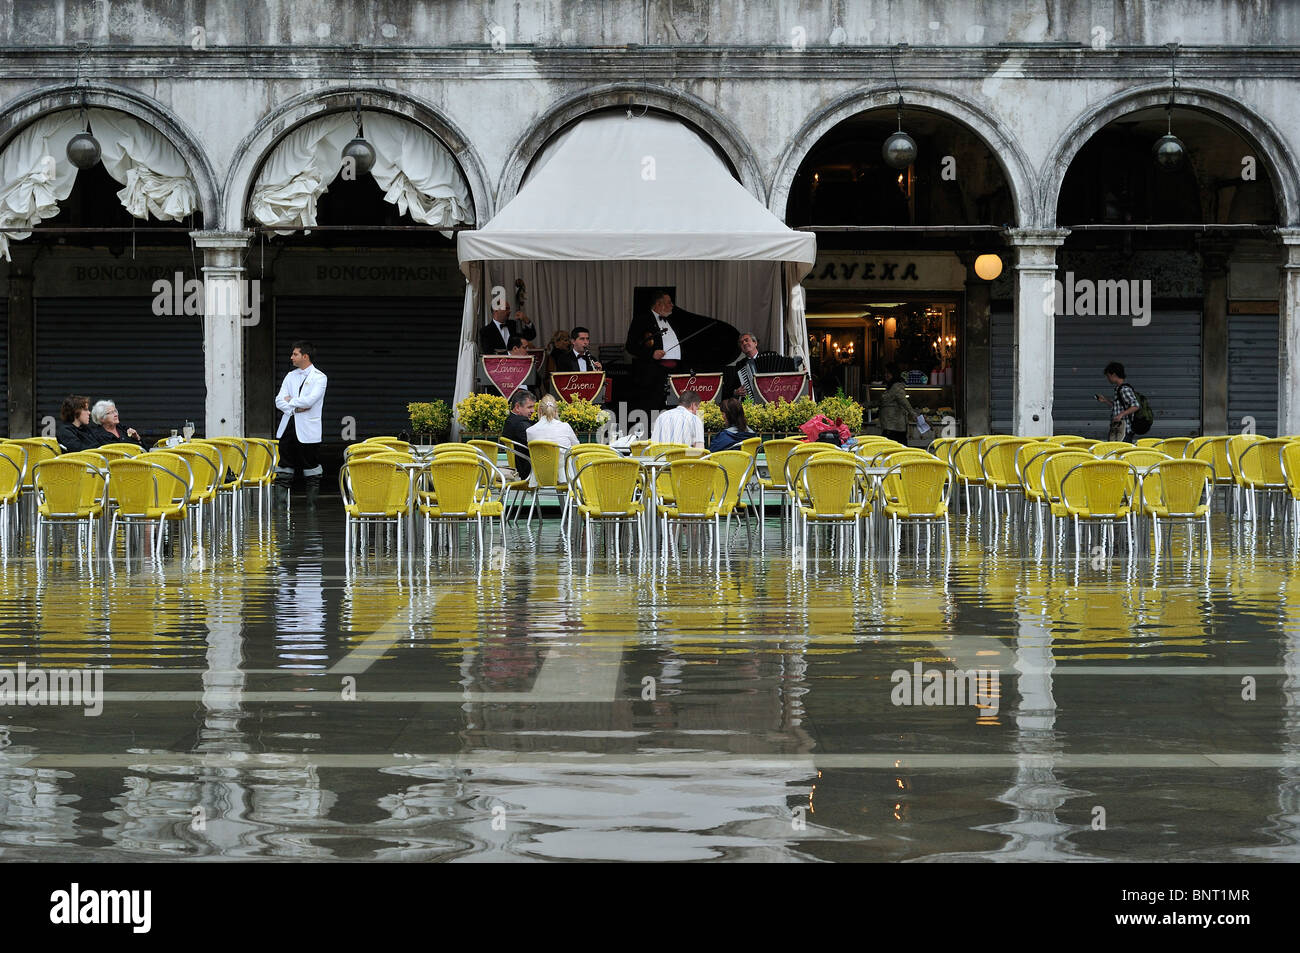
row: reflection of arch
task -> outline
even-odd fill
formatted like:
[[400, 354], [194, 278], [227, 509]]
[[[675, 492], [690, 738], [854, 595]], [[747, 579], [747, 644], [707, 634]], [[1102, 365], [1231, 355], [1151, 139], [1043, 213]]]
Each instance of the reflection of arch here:
[[24, 127], [43, 115], [80, 107], [84, 91], [88, 106], [120, 111], [152, 126], [172, 144], [184, 159], [195, 182], [205, 227], [214, 229], [219, 218], [220, 202], [216, 176], [206, 154], [199, 147], [195, 136], [179, 117], [164, 106], [130, 89], [96, 83], [93, 87], [62, 86], [37, 90], [20, 97], [0, 111], [0, 151]]
[[247, 213], [247, 207], [257, 175], [266, 159], [285, 134], [305, 122], [329, 114], [352, 109], [356, 100], [360, 97], [362, 110], [381, 111], [403, 117], [429, 131], [451, 152], [464, 176], [474, 203], [476, 223], [479, 227], [490, 219], [493, 206], [482, 161], [464, 134], [448, 119], [433, 107], [409, 95], [375, 87], [348, 87], [302, 94], [289, 100], [273, 113], [263, 118], [235, 149], [237, 160], [230, 168], [225, 184], [224, 199], [225, 228], [242, 229]]
[[[1016, 142], [993, 117], [978, 107], [942, 92], [904, 87], [902, 91], [906, 109], [922, 109], [937, 113], [965, 126], [978, 137], [998, 159], [1010, 191], [1017, 225], [1024, 223], [1033, 210], [1036, 177], [1024, 153]], [[856, 91], [840, 97], [812, 115], [795, 134], [781, 159], [772, 187], [768, 208], [785, 222], [790, 190], [800, 167], [808, 155], [827, 133], [841, 122], [863, 112], [881, 108], [895, 108], [899, 90], [890, 88], [871, 91]]]
[[[1262, 153], [1262, 165], [1268, 170], [1280, 207], [1276, 210], [1279, 225], [1300, 222], [1300, 168], [1278, 134], [1268, 122], [1229, 96], [1213, 90], [1190, 88], [1180, 84], [1176, 101], [1176, 107], [1198, 109], [1227, 123], [1251, 145]], [[1101, 129], [1118, 118], [1141, 109], [1166, 106], [1169, 98], [1168, 84], [1116, 93], [1070, 124], [1056, 141], [1040, 173], [1043, 186], [1039, 194], [1038, 220], [1047, 225], [1054, 224], [1061, 190], [1066, 173], [1079, 151]]]
[[752, 149], [736, 126], [706, 102], [693, 96], [664, 87], [638, 83], [616, 83], [587, 90], [561, 101], [544, 114], [514, 146], [506, 163], [498, 192], [500, 206], [504, 206], [517, 192], [527, 166], [560, 129], [581, 116], [611, 107], [658, 108], [697, 127], [724, 153], [746, 189], [762, 201], [764, 197], [763, 179]]

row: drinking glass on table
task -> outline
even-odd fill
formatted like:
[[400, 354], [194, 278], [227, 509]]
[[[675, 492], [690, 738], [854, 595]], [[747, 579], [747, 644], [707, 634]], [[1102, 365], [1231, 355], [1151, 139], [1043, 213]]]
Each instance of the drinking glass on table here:
[[192, 437], [195, 431], [195, 426], [193, 422], [186, 420], [182, 429], [183, 436], [186, 441], [189, 441]]

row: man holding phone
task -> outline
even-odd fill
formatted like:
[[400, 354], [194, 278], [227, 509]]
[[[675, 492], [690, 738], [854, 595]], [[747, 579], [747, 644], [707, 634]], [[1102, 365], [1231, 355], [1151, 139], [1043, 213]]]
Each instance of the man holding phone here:
[[1120, 362], [1110, 362], [1103, 371], [1109, 382], [1116, 387], [1113, 399], [1100, 394], [1093, 395], [1098, 401], [1111, 406], [1111, 422], [1108, 440], [1115, 441], [1135, 442], [1132, 424], [1132, 416], [1140, 411], [1140, 403], [1133, 387], [1125, 382], [1125, 367]]

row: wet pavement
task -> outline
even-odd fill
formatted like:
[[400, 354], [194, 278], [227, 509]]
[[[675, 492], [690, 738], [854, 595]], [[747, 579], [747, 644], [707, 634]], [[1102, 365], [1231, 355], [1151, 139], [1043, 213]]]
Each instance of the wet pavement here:
[[0, 706], [0, 860], [899, 860], [1300, 860], [1300, 588], [1289, 525], [1243, 533], [1219, 517], [1210, 560], [1178, 541], [1172, 558], [1157, 564], [1093, 555], [1041, 560], [1011, 532], [986, 540], [959, 516], [951, 558], [851, 559], [816, 545], [793, 558], [772, 518], [765, 553], [747, 551], [742, 533], [720, 566], [695, 554], [653, 566], [560, 543], [555, 521], [510, 533], [506, 548], [400, 561], [390, 553], [345, 561], [341, 507], [327, 498], [316, 515], [298, 507], [259, 532], [255, 518], [208, 559], [80, 563], [69, 545], [41, 560], [11, 554], [0, 566], [0, 668], [102, 672], [102, 713], [87, 716], [87, 704]]

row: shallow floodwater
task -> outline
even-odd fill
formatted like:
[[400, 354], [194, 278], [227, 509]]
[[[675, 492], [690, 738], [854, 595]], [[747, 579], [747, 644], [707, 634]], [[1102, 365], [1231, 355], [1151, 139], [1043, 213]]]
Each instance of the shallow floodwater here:
[[[554, 517], [480, 559], [464, 541], [456, 556], [345, 559], [339, 502], [324, 499], [317, 515], [299, 506], [260, 531], [255, 518], [203, 560], [78, 562], [70, 544], [43, 559], [11, 554], [0, 566], [0, 668], [102, 670], [102, 713], [88, 718], [78, 706], [0, 706], [0, 860], [128, 860], [248, 858], [287, 860], [1300, 860], [1300, 589], [1290, 527], [1275, 521], [1250, 532], [1219, 518], [1209, 560], [1179, 539], [1169, 560], [1133, 562], [1085, 550], [1081, 559], [1040, 557], [1011, 531], [987, 538], [957, 517], [951, 556], [906, 553], [898, 562], [831, 552], [819, 541], [794, 558], [773, 516], [762, 553], [739, 533], [723, 562], [684, 553], [664, 567], [561, 543]], [[964, 698], [942, 674], [980, 670]]]

